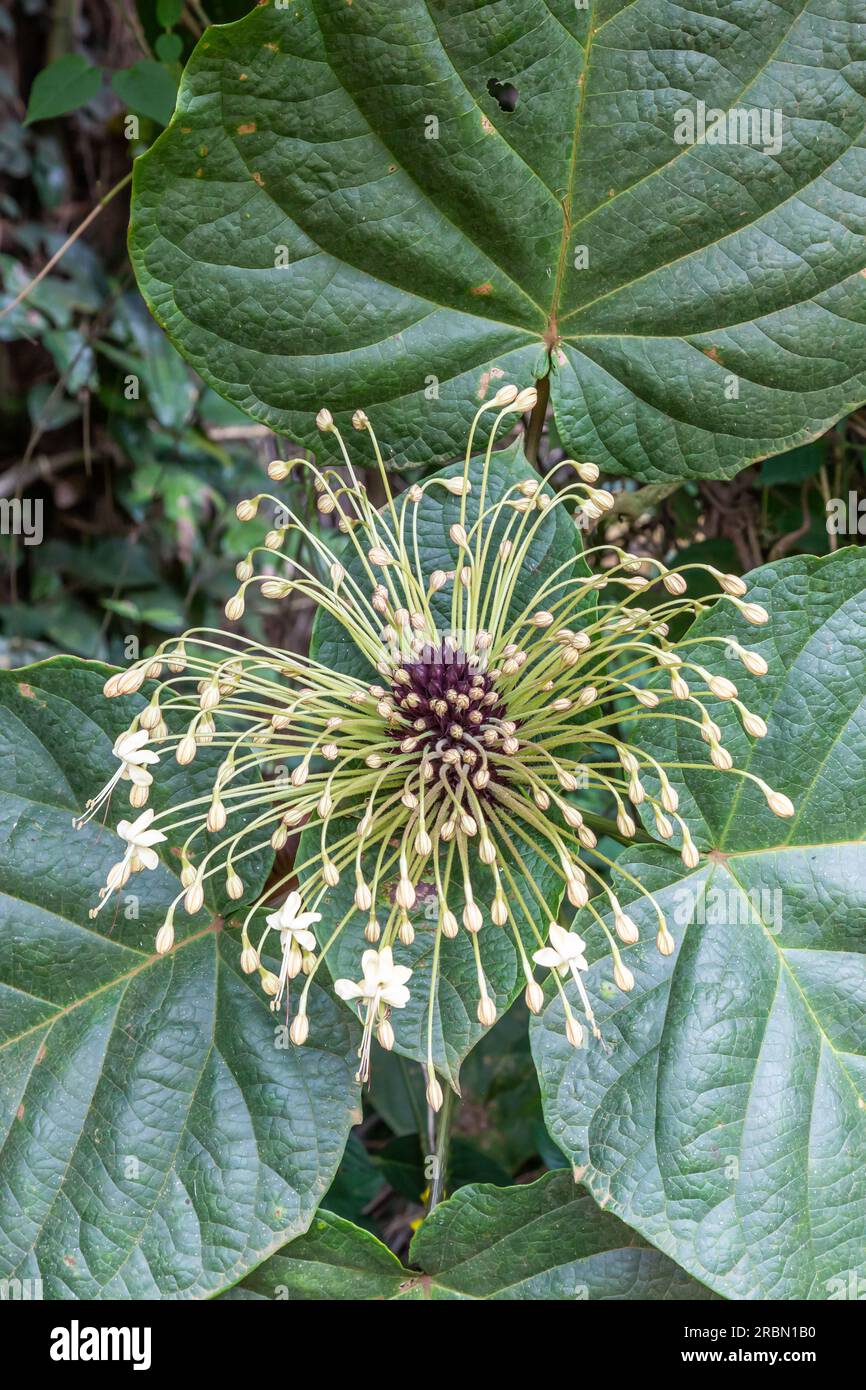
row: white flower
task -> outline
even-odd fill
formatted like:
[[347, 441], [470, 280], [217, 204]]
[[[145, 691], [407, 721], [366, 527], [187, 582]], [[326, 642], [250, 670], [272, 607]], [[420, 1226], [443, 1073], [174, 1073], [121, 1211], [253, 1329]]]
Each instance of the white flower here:
[[303, 967], [305, 952], [315, 951], [317, 943], [310, 926], [321, 920], [321, 914], [314, 912], [301, 913], [302, 900], [299, 892], [293, 891], [277, 911], [266, 917], [267, 929], [279, 932], [282, 951], [282, 958], [277, 989], [271, 1004], [273, 1011], [280, 1007], [288, 980], [296, 977]]
[[313, 951], [316, 947], [316, 939], [309, 926], [321, 920], [321, 913], [300, 911], [302, 904], [300, 892], [293, 891], [277, 911], [268, 915], [266, 921], [269, 929], [280, 933], [282, 946], [285, 950], [293, 942], [302, 949]]
[[120, 821], [117, 828], [118, 835], [127, 842], [128, 847], [125, 856], [126, 861], [137, 861], [136, 866], [154, 870], [158, 865], [158, 857], [153, 846], [166, 840], [166, 836], [162, 831], [149, 829], [156, 813], [150, 808], [144, 811], [133, 823], [126, 820]]
[[391, 948], [385, 948], [380, 951], [370, 950], [364, 952], [361, 960], [363, 979], [357, 984], [347, 979], [336, 980], [334, 988], [339, 997], [345, 1000], [364, 999], [372, 1006], [385, 1005], [402, 1009], [409, 1000], [409, 991], [405, 984], [413, 973], [409, 967], [394, 964]]
[[362, 954], [362, 980], [358, 983], [345, 979], [336, 980], [334, 986], [336, 994], [345, 1001], [356, 999], [366, 1001], [367, 1009], [361, 1046], [359, 1052], [360, 1064], [356, 1078], [362, 1083], [369, 1079], [371, 1040], [374, 1026], [386, 1018], [389, 1008], [404, 1008], [411, 994], [405, 984], [413, 973], [409, 967], [394, 964], [391, 948], [387, 947], [380, 951], [368, 950]]
[[586, 942], [576, 933], [567, 931], [553, 921], [549, 930], [549, 945], [533, 954], [533, 958], [536, 963], [558, 971], [561, 977], [574, 970], [587, 970], [588, 966], [585, 956]]
[[130, 781], [139, 786], [149, 786], [152, 782], [152, 775], [147, 769], [147, 765], [159, 762], [159, 754], [145, 747], [149, 738], [148, 730], [142, 729], [134, 733], [125, 733], [119, 736], [113, 747], [113, 753], [121, 762], [120, 777]]

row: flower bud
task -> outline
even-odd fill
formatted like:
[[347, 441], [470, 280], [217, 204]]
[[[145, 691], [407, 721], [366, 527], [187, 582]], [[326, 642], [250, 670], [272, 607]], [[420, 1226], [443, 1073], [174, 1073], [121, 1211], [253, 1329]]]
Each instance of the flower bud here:
[[290, 1040], [297, 1046], [302, 1046], [306, 1041], [309, 1035], [309, 1019], [306, 1013], [299, 1013], [292, 1021], [289, 1031]]
[[441, 923], [443, 935], [449, 939], [453, 939], [457, 937], [459, 929], [457, 918], [452, 911], [446, 908], [443, 914]]
[[573, 1047], [578, 1048], [582, 1047], [584, 1042], [584, 1031], [579, 1021], [569, 1014], [566, 1020], [565, 1031], [567, 1040]]
[[334, 428], [334, 423], [332, 414], [328, 409], [323, 407], [319, 411], [316, 416], [316, 424], [318, 429], [322, 432], [331, 432]]
[[490, 1027], [496, 1022], [497, 1014], [495, 1003], [488, 995], [484, 995], [479, 1001], [477, 1009], [477, 1015], [479, 1023], [486, 1027]]
[[443, 1103], [443, 1092], [441, 1086], [435, 1076], [430, 1076], [426, 1089], [426, 1095], [427, 1103], [434, 1112], [438, 1112]]
[[542, 986], [537, 981], [533, 980], [527, 983], [525, 994], [525, 1002], [530, 1012], [535, 1015], [539, 1014], [543, 1008], [544, 1000], [544, 995]]
[[633, 989], [635, 981], [631, 970], [620, 961], [616, 961], [614, 967], [614, 980], [619, 989], [625, 992], [629, 992]]
[[476, 933], [481, 930], [483, 923], [482, 913], [474, 901], [470, 901], [465, 904], [463, 911], [463, 920], [465, 928], [472, 933]]
[[204, 891], [202, 883], [197, 877], [187, 890], [184, 896], [184, 908], [188, 914], [193, 915], [199, 911], [203, 905], [204, 897]]
[[627, 914], [620, 912], [615, 915], [615, 929], [617, 934], [624, 944], [631, 945], [635, 944], [639, 939], [639, 931], [636, 924]]
[[489, 402], [487, 408], [492, 409], [502, 409], [512, 404], [516, 399], [519, 393], [518, 388], [512, 384], [502, 385]]
[[378, 1025], [377, 1030], [377, 1040], [384, 1050], [390, 1051], [394, 1048], [395, 1037], [393, 1027], [388, 1019], [382, 1019]]
[[156, 937], [155, 948], [157, 954], [162, 955], [167, 953], [171, 950], [174, 943], [175, 933], [173, 924], [167, 920], [160, 929]]
[[258, 969], [260, 963], [257, 950], [247, 943], [242, 950], [240, 958], [240, 965], [243, 972], [247, 974], [251, 974]]
[[768, 805], [775, 815], [782, 818], [787, 818], [793, 816], [795, 811], [793, 803], [787, 796], [782, 793], [768, 789], [765, 793]]
[[238, 502], [236, 509], [236, 514], [239, 520], [243, 522], [251, 520], [256, 516], [258, 508], [258, 499], [244, 499]]
[[656, 938], [656, 945], [659, 952], [664, 956], [668, 956], [672, 955], [675, 949], [675, 939], [665, 925], [659, 928]]

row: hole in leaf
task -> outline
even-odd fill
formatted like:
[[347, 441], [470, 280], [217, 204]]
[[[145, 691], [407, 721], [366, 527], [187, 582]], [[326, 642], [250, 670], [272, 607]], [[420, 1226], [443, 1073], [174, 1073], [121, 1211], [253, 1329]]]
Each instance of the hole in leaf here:
[[510, 113], [515, 110], [519, 94], [517, 89], [512, 83], [502, 82], [495, 78], [489, 78], [487, 85], [487, 90], [497, 101], [502, 111]]

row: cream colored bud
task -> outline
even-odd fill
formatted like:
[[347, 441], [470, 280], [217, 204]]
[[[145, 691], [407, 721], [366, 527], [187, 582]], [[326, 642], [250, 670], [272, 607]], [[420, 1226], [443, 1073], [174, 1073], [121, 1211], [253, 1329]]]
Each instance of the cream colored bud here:
[[292, 465], [291, 461], [277, 460], [271, 460], [267, 467], [267, 471], [270, 478], [274, 481], [284, 481], [290, 474]]
[[766, 736], [768, 731], [766, 722], [759, 715], [746, 711], [742, 717], [743, 729], [753, 737], [762, 738]]
[[488, 403], [488, 409], [502, 409], [512, 404], [516, 399], [519, 393], [517, 386], [512, 384], [502, 385]]
[[567, 895], [570, 903], [574, 906], [579, 908], [585, 906], [588, 900], [588, 893], [585, 884], [577, 877], [572, 876], [567, 879]]
[[149, 795], [149, 788], [145, 785], [133, 785], [130, 789], [129, 798], [130, 805], [134, 808], [139, 809], [143, 808], [147, 803]]
[[768, 789], [765, 793], [768, 805], [775, 815], [782, 818], [787, 818], [794, 815], [795, 808], [792, 802], [787, 796], [782, 793]]
[[671, 675], [671, 692], [675, 699], [681, 700], [685, 700], [689, 698], [689, 687], [687, 682], [677, 672]]
[[713, 764], [718, 770], [725, 771], [729, 771], [733, 766], [733, 759], [728, 750], [718, 744], [714, 744], [711, 749], [711, 760]]
[[566, 1018], [565, 1033], [569, 1044], [576, 1048], [582, 1047], [584, 1042], [584, 1031], [579, 1021], [570, 1015]]
[[659, 952], [664, 956], [668, 956], [672, 955], [675, 949], [675, 942], [674, 938], [666, 926], [660, 927], [656, 937], [656, 945]]
[[174, 943], [175, 933], [174, 927], [172, 923], [167, 921], [161, 927], [156, 937], [155, 948], [157, 954], [162, 955], [166, 954], [171, 950]]
[[415, 889], [410, 879], [404, 875], [400, 880], [395, 895], [395, 900], [398, 906], [407, 911], [411, 909], [414, 905], [416, 900], [416, 894]]
[[462, 496], [471, 492], [471, 482], [461, 474], [444, 480], [444, 485], [449, 493], [456, 496]]
[[389, 551], [384, 546], [372, 546], [367, 553], [371, 564], [383, 567], [393, 563], [393, 559]]
[[429, 587], [430, 591], [435, 592], [442, 588], [447, 581], [447, 576], [445, 572], [441, 570], [436, 570], [431, 573], [429, 580]]
[[581, 480], [589, 484], [593, 484], [598, 480], [599, 474], [599, 468], [595, 463], [589, 462], [577, 462], [572, 464]]
[[258, 499], [244, 499], [239, 501], [236, 507], [236, 514], [239, 520], [243, 522], [251, 520], [256, 516], [258, 509]]
[[236, 872], [230, 871], [227, 876], [226, 881], [226, 891], [229, 898], [235, 901], [239, 900], [243, 895], [244, 889], [244, 885], [242, 880]]
[[512, 403], [513, 408], [516, 413], [524, 413], [531, 410], [535, 407], [538, 397], [536, 387], [529, 387], [519, 392]]
[[449, 529], [449, 534], [450, 538], [454, 544], [465, 548], [468, 544], [468, 537], [465, 529], [460, 523], [453, 523]]
[[541, 1012], [544, 1002], [544, 994], [542, 986], [537, 981], [533, 980], [527, 983], [524, 997], [527, 1007], [532, 1014], [537, 1015]]
[[338, 590], [344, 579], [346, 572], [344, 568], [340, 563], [335, 561], [330, 565], [330, 576], [335, 591]]
[[196, 755], [197, 749], [196, 740], [192, 734], [188, 734], [179, 741], [175, 756], [179, 765], [184, 766], [192, 762]]
[[258, 954], [254, 947], [247, 945], [241, 950], [240, 963], [242, 971], [247, 974], [251, 974], [258, 969], [260, 963]]
[[368, 912], [372, 905], [372, 893], [370, 888], [366, 883], [359, 881], [356, 886], [354, 897], [355, 906], [359, 911]]
[[697, 867], [700, 861], [700, 856], [698, 851], [691, 839], [687, 837], [684, 841], [681, 851], [681, 857], [682, 861], [687, 868], [693, 869]]
[[485, 995], [479, 1001], [477, 1008], [477, 1015], [479, 1023], [486, 1027], [490, 1027], [496, 1022], [497, 1016], [497, 1010], [494, 1002], [489, 996]]
[[227, 818], [226, 809], [221, 801], [217, 798], [212, 801], [209, 809], [206, 820], [207, 829], [212, 833], [219, 833], [225, 826]]
[[352, 416], [352, 425], [356, 430], [361, 431], [368, 427], [369, 421], [366, 412], [361, 409], [356, 409]]
[[615, 915], [614, 921], [616, 933], [624, 944], [631, 945], [635, 944], [639, 939], [639, 931], [637, 926], [634, 922], [627, 914], [620, 912]]
[[766, 675], [768, 671], [768, 663], [758, 652], [750, 650], [744, 649], [739, 652], [740, 659], [745, 668], [753, 675], [758, 676]]
[[272, 997], [276, 995], [279, 989], [280, 985], [278, 977], [271, 972], [266, 970], [261, 972], [261, 985], [264, 992], [268, 995]]
[[197, 878], [186, 891], [184, 898], [184, 908], [188, 914], [193, 915], [197, 913], [203, 905], [204, 899], [204, 891], [202, 881]]
[[431, 1109], [435, 1112], [439, 1111], [443, 1103], [444, 1098], [442, 1088], [435, 1076], [431, 1076], [426, 1087], [426, 1100]]
[[687, 582], [683, 575], [676, 573], [667, 573], [663, 579], [663, 584], [667, 591], [673, 595], [679, 596], [685, 593], [687, 589]]
[[449, 939], [453, 939], [457, 937], [459, 929], [457, 918], [451, 910], [445, 909], [442, 915], [441, 922], [441, 927], [443, 935]]
[[322, 432], [329, 432], [333, 430], [334, 426], [333, 416], [327, 408], [321, 408], [316, 416], [316, 424], [318, 429]]
[[367, 923], [364, 933], [365, 940], [371, 944], [375, 944], [379, 940], [381, 933], [380, 923], [376, 919], [371, 917]]
[[145, 667], [133, 667], [117, 676], [117, 692], [123, 695], [134, 693], [141, 687], [145, 678]]
[[390, 1051], [394, 1048], [395, 1037], [393, 1027], [388, 1019], [382, 1019], [379, 1023], [377, 1029], [377, 1039], [381, 1047], [386, 1051]]
[[411, 946], [415, 938], [415, 931], [408, 919], [404, 919], [400, 925], [398, 933], [399, 939], [404, 946]]
[[750, 624], [757, 625], [762, 625], [768, 622], [769, 615], [766, 609], [762, 606], [753, 602], [748, 602], [740, 605], [740, 611]]
[[224, 610], [226, 618], [231, 622], [235, 622], [243, 616], [245, 605], [242, 593], [237, 593], [228, 600], [225, 605]]
[[614, 967], [614, 980], [618, 988], [624, 992], [629, 992], [633, 989], [635, 981], [632, 971], [620, 961], [616, 961]]
[[738, 597], [742, 597], [747, 591], [747, 586], [741, 578], [732, 574], [719, 574], [715, 572], [721, 587], [727, 594]]
[[328, 887], [335, 887], [339, 883], [340, 877], [339, 871], [333, 862], [328, 860], [324, 862], [322, 872], [323, 880]]
[[723, 676], [711, 675], [707, 682], [709, 689], [719, 698], [723, 700], [728, 700], [736, 698], [737, 694], [737, 687], [730, 680]]
[[309, 1019], [306, 1013], [299, 1013], [292, 1021], [289, 1030], [290, 1041], [297, 1046], [302, 1046], [306, 1042], [309, 1035]]
[[531, 624], [536, 627], [542, 629], [549, 627], [554, 621], [554, 615], [548, 611], [544, 610], [540, 610], [533, 614], [530, 620]]
[[477, 905], [474, 901], [470, 901], [465, 904], [463, 911], [463, 922], [466, 929], [472, 933], [476, 933], [480, 931], [483, 924], [483, 917], [481, 912]]

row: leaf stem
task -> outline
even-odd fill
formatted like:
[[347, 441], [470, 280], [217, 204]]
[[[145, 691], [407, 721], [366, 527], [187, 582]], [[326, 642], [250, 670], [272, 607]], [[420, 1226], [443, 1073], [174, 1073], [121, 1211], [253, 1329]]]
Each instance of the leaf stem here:
[[453, 1115], [454, 1099], [455, 1094], [450, 1085], [444, 1087], [444, 1095], [442, 1107], [439, 1113], [436, 1136], [435, 1161], [434, 1175], [431, 1184], [427, 1213], [431, 1213], [444, 1196], [451, 1123]]
[[550, 393], [550, 380], [549, 375], [537, 380], [536, 384], [537, 394], [537, 401], [531, 413], [524, 440], [524, 451], [528, 460], [537, 467], [540, 441], [542, 436]]

